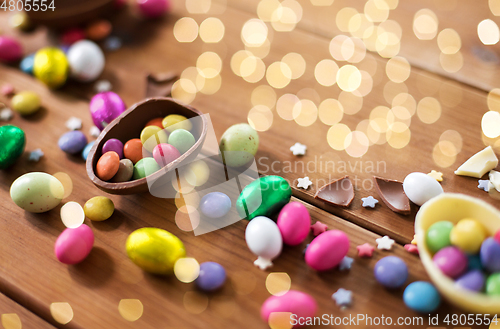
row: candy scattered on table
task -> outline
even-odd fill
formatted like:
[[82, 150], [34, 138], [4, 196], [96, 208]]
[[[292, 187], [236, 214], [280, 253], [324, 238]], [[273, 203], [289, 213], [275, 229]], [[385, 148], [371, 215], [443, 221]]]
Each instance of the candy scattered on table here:
[[349, 249], [349, 239], [345, 233], [339, 230], [329, 230], [319, 235], [311, 241], [310, 246], [306, 249], [305, 259], [306, 263], [312, 268], [318, 271], [324, 271], [329, 270], [339, 265], [342, 260], [346, 255]]
[[377, 248], [381, 250], [391, 250], [393, 245], [394, 245], [395, 241], [388, 236], [384, 236], [384, 237], [376, 239], [377, 244]]
[[4, 125], [0, 127], [0, 169], [5, 169], [12, 165], [23, 153], [25, 148], [26, 142], [26, 137], [24, 131], [18, 127], [11, 125]]
[[111, 33], [112, 27], [111, 23], [107, 20], [101, 19], [103, 20], [97, 20], [93, 22], [88, 25], [85, 31], [87, 37], [92, 40], [97, 41], [103, 40], [104, 39]]
[[319, 222], [321, 221], [316, 221], [316, 223], [310, 226], [310, 229], [313, 230], [313, 235], [316, 236], [324, 232], [328, 229], [328, 226], [326, 224]]
[[[257, 152], [259, 144], [259, 137], [257, 133], [250, 125], [243, 123], [233, 125], [226, 130], [222, 136], [219, 145], [220, 150], [225, 164], [230, 167], [240, 167], [254, 160], [254, 157]], [[164, 122], [164, 127], [167, 127]]]
[[113, 201], [106, 197], [102, 196], [97, 196], [88, 200], [85, 204], [83, 208], [86, 217], [93, 221], [102, 221], [106, 220], [111, 217], [114, 212], [114, 205]]
[[118, 94], [111, 91], [106, 91], [108, 92], [99, 93], [93, 96], [90, 102], [90, 108], [91, 116], [95, 125], [102, 130], [110, 123], [122, 113], [126, 110], [125, 104]]
[[314, 197], [330, 204], [344, 207], [348, 207], [354, 198], [354, 189], [351, 181], [347, 175], [339, 179], [334, 180], [319, 188]]
[[89, 134], [93, 137], [97, 138], [100, 134], [101, 130], [96, 126], [92, 126], [89, 130]]
[[498, 164], [498, 159], [495, 154], [492, 147], [488, 146], [471, 157], [455, 171], [456, 175], [468, 176], [477, 178], [481, 178], [485, 173], [495, 168]]
[[388, 256], [379, 260], [376, 264], [374, 268], [374, 275], [377, 281], [386, 288], [393, 289], [403, 286], [408, 278], [408, 268], [405, 262], [401, 258], [394, 256]]
[[35, 54], [33, 70], [34, 76], [51, 88], [55, 89], [61, 86], [66, 82], [69, 72], [69, 66], [67, 58], [64, 52], [58, 48], [50, 47], [39, 49]]
[[277, 224], [285, 244], [293, 246], [302, 243], [307, 237], [310, 231], [311, 221], [310, 215], [305, 205], [299, 202], [290, 202], [283, 207], [278, 215]]
[[82, 132], [78, 130], [73, 130], [75, 131], [70, 131], [64, 134], [59, 138], [58, 143], [59, 148], [63, 151], [70, 154], [74, 154], [82, 152], [87, 144], [87, 138]]
[[112, 84], [107, 80], [97, 80], [94, 85], [94, 89], [97, 93], [101, 93], [109, 91], [113, 90], [112, 89]]
[[101, 74], [105, 65], [105, 58], [103, 53], [99, 46], [90, 40], [82, 40], [72, 44], [68, 51], [67, 57], [72, 78], [82, 82], [89, 82], [98, 78]]
[[350, 270], [354, 261], [354, 259], [350, 257], [346, 256], [341, 260], [341, 261], [339, 265], [339, 270], [342, 271], [346, 270]]
[[21, 44], [15, 39], [11, 37], [0, 35], [0, 62], [14, 62], [22, 58], [23, 53], [23, 49]]
[[421, 206], [426, 202], [432, 198], [442, 193], [443, 193], [443, 189], [437, 180], [423, 173], [418, 172], [414, 172], [406, 176], [403, 183], [403, 189], [407, 197], [414, 203]]
[[375, 208], [375, 206], [379, 201], [372, 196], [367, 196], [369, 197], [362, 198], [362, 206], [366, 208], [367, 207]]
[[203, 196], [200, 201], [199, 208], [202, 214], [210, 218], [219, 218], [224, 217], [228, 213], [231, 208], [231, 201], [229, 197], [225, 194], [221, 192], [212, 192]]
[[36, 112], [40, 109], [41, 103], [39, 96], [35, 92], [29, 91], [23, 91], [18, 93], [12, 98], [11, 103], [12, 109], [22, 115], [28, 115], [32, 114]]
[[20, 70], [27, 74], [33, 75], [34, 59], [34, 54], [31, 54], [23, 58], [19, 65]]
[[305, 178], [298, 178], [298, 182], [297, 186], [298, 188], [302, 188], [306, 190], [313, 184], [310, 180], [308, 176], [303, 177]]
[[84, 30], [80, 28], [74, 27], [76, 28], [71, 28], [65, 31], [64, 32], [61, 36], [61, 43], [66, 46], [69, 46], [81, 40], [85, 39], [86, 35]]
[[63, 223], [67, 228], [76, 228], [84, 223], [85, 215], [84, 210], [79, 203], [72, 201], [66, 203], [61, 207], [60, 212], [60, 216]]
[[41, 159], [40, 158], [44, 156], [44, 152], [39, 148], [32, 151], [31, 151], [29, 155], [29, 159], [28, 160], [32, 162], [37, 162]]
[[417, 255], [419, 255], [418, 247], [416, 245], [412, 244], [405, 244], [404, 247], [404, 249], [410, 253]]
[[374, 176], [375, 187], [379, 195], [382, 200], [392, 211], [406, 215], [410, 213], [410, 205], [409, 200], [404, 191], [402, 182], [397, 181]]
[[493, 187], [493, 186], [490, 181], [491, 180], [478, 180], [478, 188], [483, 190], [487, 192], [489, 192]]
[[213, 291], [218, 289], [222, 287], [226, 280], [226, 272], [224, 268], [219, 264], [215, 262], [205, 262], [200, 265], [200, 269], [199, 274], [195, 282], [198, 288], [204, 291]]
[[82, 121], [80, 118], [74, 117], [72, 117], [66, 121], [65, 126], [70, 130], [78, 130], [82, 128]]
[[262, 318], [266, 323], [270, 322], [270, 318], [273, 313], [280, 312], [288, 312], [297, 315], [298, 318], [307, 318], [314, 317], [317, 311], [317, 304], [314, 298], [308, 294], [294, 290], [290, 290], [281, 296], [271, 296], [262, 304], [260, 313]]
[[91, 149], [95, 143], [95, 141], [92, 141], [88, 143], [82, 151], [82, 158], [85, 160], [87, 160], [88, 155]]
[[426, 314], [433, 312], [438, 308], [441, 302], [441, 298], [437, 290], [431, 283], [422, 281], [417, 281], [408, 285], [405, 290], [403, 294], [403, 300], [407, 307], [415, 311]]
[[90, 253], [93, 247], [94, 241], [94, 235], [90, 227], [85, 224], [83, 224], [75, 228], [66, 228], [59, 236], [56, 241], [54, 249], [57, 259], [62, 263], [70, 265], [76, 264], [82, 262]]
[[4, 109], [0, 110], [0, 120], [3, 121], [8, 121], [12, 119], [13, 117], [13, 111], [11, 109], [7, 108], [2, 108]]
[[443, 181], [443, 173], [435, 170], [431, 170], [431, 172], [427, 174], [429, 176], [433, 178], [437, 181], [439, 182]]
[[343, 288], [339, 288], [333, 295], [332, 293], [332, 299], [335, 300], [337, 306], [347, 306], [351, 305], [352, 301], [352, 291], [347, 290]]
[[374, 253], [375, 248], [368, 243], [365, 243], [356, 247], [358, 252], [358, 256], [361, 257], [365, 257], [369, 258], [373, 256], [373, 251]]
[[56, 207], [61, 201], [64, 195], [64, 187], [58, 179], [49, 174], [41, 172], [30, 172], [19, 177], [13, 182], [10, 188], [10, 195], [15, 204], [27, 211], [37, 213], [48, 211]]
[[145, 17], [150, 18], [156, 18], [160, 17], [170, 10], [170, 0], [136, 0], [139, 10]]
[[15, 90], [14, 86], [10, 84], [4, 84], [0, 90], [0, 93], [5, 96], [9, 96], [13, 94], [14, 94]]
[[307, 148], [307, 146], [297, 142], [292, 147], [291, 145], [290, 150], [295, 156], [300, 155], [305, 155]]
[[259, 267], [261, 270], [265, 270], [273, 265], [272, 260], [281, 254], [283, 242], [280, 231], [276, 223], [267, 217], [261, 216], [257, 216], [250, 221], [245, 230], [245, 239], [251, 252], [258, 256], [258, 260], [255, 260], [254, 265]]

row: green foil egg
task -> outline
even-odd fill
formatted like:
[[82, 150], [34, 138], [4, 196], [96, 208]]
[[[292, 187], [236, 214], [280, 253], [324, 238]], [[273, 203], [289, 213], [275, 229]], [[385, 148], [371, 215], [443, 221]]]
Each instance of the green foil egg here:
[[248, 124], [240, 123], [242, 124], [236, 124], [228, 128], [224, 133], [220, 141], [219, 147], [225, 164], [230, 167], [240, 167], [252, 161], [258, 149], [259, 139], [257, 132]]
[[129, 258], [139, 267], [148, 272], [156, 274], [168, 274], [172, 273], [175, 262], [180, 258], [185, 257], [186, 253], [184, 246], [181, 240], [169, 232], [158, 228], [140, 228], [130, 234], [126, 242], [126, 251]]
[[275, 214], [281, 210], [281, 208], [289, 202], [292, 195], [291, 185], [283, 178], [278, 176], [266, 176], [258, 179], [247, 185], [243, 190], [236, 202], [236, 210], [241, 218], [250, 220], [258, 216], [264, 216], [269, 217]]
[[12, 165], [22, 154], [24, 152], [26, 141], [25, 134], [23, 130], [15, 126], [11, 125], [7, 125], [3, 126], [0, 126], [0, 169], [5, 169]]
[[58, 179], [49, 174], [41, 172], [33, 172], [22, 175], [11, 184], [10, 193], [12, 199], [18, 206], [27, 211], [35, 213], [39, 213], [48, 211], [56, 207], [61, 201], [64, 195], [64, 187]]

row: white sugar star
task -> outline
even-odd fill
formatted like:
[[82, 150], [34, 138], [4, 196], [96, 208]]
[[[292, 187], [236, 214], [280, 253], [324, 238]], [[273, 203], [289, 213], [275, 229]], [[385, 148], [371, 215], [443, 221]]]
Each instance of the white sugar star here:
[[375, 208], [375, 206], [378, 202], [379, 201], [371, 196], [367, 196], [369, 197], [362, 198], [362, 202], [363, 202], [362, 206], [364, 207], [368, 207]]
[[290, 146], [290, 151], [292, 151], [293, 155], [305, 155], [307, 147], [307, 146], [297, 142], [291, 148]]
[[97, 138], [100, 134], [100, 132], [101, 132], [99, 128], [95, 126], [92, 126], [89, 131], [90, 135], [93, 137]]
[[39, 148], [31, 152], [30, 151], [29, 157], [29, 161], [36, 162], [38, 162], [43, 155], [44, 157], [44, 155], [43, 151]]
[[13, 111], [12, 110], [8, 108], [5, 108], [0, 111], [0, 120], [4, 121], [8, 121], [12, 119], [13, 115]]
[[76, 117], [72, 117], [68, 120], [67, 120], [65, 124], [68, 129], [73, 130], [78, 130], [82, 128], [82, 120]]
[[493, 186], [492, 185], [490, 181], [491, 180], [478, 180], [478, 185], [477, 187], [487, 192], [489, 192]]
[[298, 182], [297, 187], [299, 188], [303, 188], [307, 190], [313, 183], [310, 180], [308, 176], [307, 176], [303, 178], [298, 178]]
[[94, 88], [97, 93], [101, 93], [104, 92], [109, 91], [113, 88], [112, 87], [111, 83], [107, 80], [99, 80], [94, 84]]
[[380, 249], [391, 250], [393, 245], [396, 242], [388, 236], [384, 236], [384, 237], [376, 239], [377, 245], [378, 243], [377, 248]]
[[346, 306], [351, 304], [352, 300], [352, 291], [347, 290], [342, 288], [340, 288], [332, 295], [332, 299], [334, 299], [337, 305], [340, 306]]

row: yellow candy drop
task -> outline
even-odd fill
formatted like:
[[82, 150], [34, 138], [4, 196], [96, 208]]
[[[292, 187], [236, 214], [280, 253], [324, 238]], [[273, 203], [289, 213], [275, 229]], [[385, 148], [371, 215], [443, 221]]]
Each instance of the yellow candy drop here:
[[192, 123], [184, 116], [176, 114], [172, 114], [165, 117], [162, 122], [163, 127], [170, 133], [177, 129], [184, 129], [188, 131], [192, 130]]
[[152, 152], [155, 146], [159, 144], [168, 142], [168, 136], [166, 132], [162, 129], [156, 126], [147, 126], [141, 131], [140, 138], [144, 148], [150, 152]]
[[11, 102], [13, 110], [23, 115], [29, 115], [35, 113], [40, 108], [41, 102], [39, 97], [36, 93], [29, 91], [22, 91], [17, 94], [13, 97]]
[[90, 199], [85, 203], [84, 208], [85, 216], [94, 221], [103, 221], [109, 218], [113, 214], [114, 210], [114, 205], [113, 201], [106, 197], [102, 196], [97, 196]]
[[475, 254], [479, 252], [482, 243], [486, 237], [486, 233], [485, 229], [481, 223], [474, 219], [467, 218], [459, 221], [453, 228], [450, 233], [450, 240], [453, 245], [459, 248], [466, 253]]
[[46, 47], [48, 48], [43, 48], [36, 52], [34, 57], [33, 72], [36, 78], [37, 78], [51, 88], [57, 88], [61, 86], [65, 83], [68, 76], [69, 66], [66, 56], [62, 50], [52, 47]]

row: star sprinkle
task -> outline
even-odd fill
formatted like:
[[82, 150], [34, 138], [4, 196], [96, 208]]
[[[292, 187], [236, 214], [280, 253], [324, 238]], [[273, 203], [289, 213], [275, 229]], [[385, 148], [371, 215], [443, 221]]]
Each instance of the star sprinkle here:
[[111, 91], [112, 87], [111, 83], [107, 80], [99, 80], [94, 84], [94, 88], [97, 93], [108, 92], [106, 91]]
[[443, 181], [443, 174], [444, 173], [440, 172], [434, 170], [431, 170], [431, 172], [427, 174], [429, 176], [435, 179], [439, 182]]
[[318, 220], [315, 224], [311, 225], [311, 228], [313, 231], [314, 236], [316, 236], [326, 231], [328, 227], [327, 225], [322, 223], [319, 221]]
[[122, 43], [121, 39], [115, 36], [110, 36], [104, 41], [104, 45], [107, 50], [111, 51], [115, 51], [121, 48], [122, 47]]
[[0, 111], [0, 120], [3, 121], [7, 121], [11, 120], [13, 116], [13, 112], [12, 110], [8, 108], [5, 108]]
[[352, 300], [352, 291], [347, 290], [342, 288], [340, 288], [333, 294], [332, 295], [332, 299], [334, 299], [337, 305], [340, 306], [347, 306], [351, 304]]
[[415, 245], [411, 244], [408, 244], [404, 245], [405, 250], [406, 250], [410, 253], [418, 255], [419, 254], [418, 247]]
[[82, 128], [82, 120], [76, 117], [71, 117], [70, 119], [66, 121], [65, 125], [68, 129], [73, 130], [78, 130]]
[[254, 265], [258, 267], [262, 270], [266, 270], [268, 268], [273, 266], [273, 264], [271, 260], [263, 257], [259, 256], [257, 260], [254, 261]]
[[339, 270], [342, 271], [346, 270], [350, 270], [354, 261], [354, 259], [350, 257], [346, 256], [341, 260], [341, 261], [339, 265]]
[[293, 155], [305, 155], [307, 147], [307, 146], [297, 142], [291, 148], [290, 146], [290, 151], [292, 151]]
[[43, 151], [39, 148], [31, 152], [30, 151], [29, 157], [29, 161], [36, 162], [37, 162], [41, 159], [40, 158], [44, 156], [44, 155]]
[[489, 192], [490, 191], [492, 186], [491, 185], [490, 180], [478, 180], [478, 188], [483, 190], [487, 192]]
[[368, 207], [375, 208], [375, 206], [379, 201], [371, 196], [367, 196], [369, 197], [362, 198], [363, 203], [362, 206], [364, 207]]
[[298, 182], [297, 186], [298, 188], [302, 188], [306, 190], [313, 184], [310, 180], [308, 176], [303, 177], [305, 178], [298, 178]]
[[376, 239], [377, 245], [378, 243], [377, 248], [382, 250], [383, 249], [387, 250], [391, 250], [392, 247], [395, 242], [396, 241], [392, 239], [388, 236], [384, 236], [384, 237]]
[[100, 132], [101, 132], [99, 128], [95, 126], [92, 126], [89, 130], [90, 135], [93, 137], [97, 138], [100, 134]]
[[365, 244], [357, 246], [358, 254], [359, 257], [372, 257], [374, 252], [375, 248], [368, 243], [365, 243]]
[[417, 234], [415, 234], [412, 241], [411, 240], [411, 244], [416, 245], [417, 245]]

